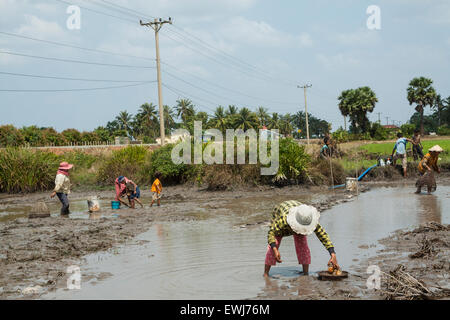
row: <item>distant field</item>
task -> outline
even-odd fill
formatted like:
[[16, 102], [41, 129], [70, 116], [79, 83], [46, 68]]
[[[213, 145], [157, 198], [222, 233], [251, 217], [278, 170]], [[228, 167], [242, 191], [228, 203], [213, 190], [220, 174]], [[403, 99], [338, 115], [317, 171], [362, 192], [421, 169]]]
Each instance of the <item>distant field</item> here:
[[[358, 147], [363, 150], [367, 150], [370, 154], [371, 153], [386, 155], [391, 154], [394, 144], [395, 143], [390, 142], [386, 143], [380, 143], [368, 144]], [[445, 139], [441, 140], [425, 140], [421, 142], [424, 148], [424, 153], [428, 152], [428, 149], [437, 144], [441, 146], [446, 152], [441, 156], [448, 158], [450, 149], [450, 139]], [[407, 149], [411, 149], [411, 145], [409, 142], [407, 145]]]

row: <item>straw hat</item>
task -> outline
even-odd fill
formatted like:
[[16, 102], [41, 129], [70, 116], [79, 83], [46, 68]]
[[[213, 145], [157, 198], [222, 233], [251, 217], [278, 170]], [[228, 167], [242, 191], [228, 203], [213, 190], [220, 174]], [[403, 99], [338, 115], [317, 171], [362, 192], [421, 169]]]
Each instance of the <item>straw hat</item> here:
[[302, 205], [291, 208], [287, 216], [287, 222], [294, 232], [298, 234], [307, 235], [313, 233], [316, 228], [320, 218], [320, 214], [316, 208], [312, 206], [306, 205]]
[[69, 164], [68, 162], [61, 162], [58, 169], [61, 170], [68, 170], [72, 168], [73, 166], [73, 164]]
[[437, 145], [433, 146], [433, 147], [429, 149], [429, 152], [443, 152], [443, 149], [438, 145]]

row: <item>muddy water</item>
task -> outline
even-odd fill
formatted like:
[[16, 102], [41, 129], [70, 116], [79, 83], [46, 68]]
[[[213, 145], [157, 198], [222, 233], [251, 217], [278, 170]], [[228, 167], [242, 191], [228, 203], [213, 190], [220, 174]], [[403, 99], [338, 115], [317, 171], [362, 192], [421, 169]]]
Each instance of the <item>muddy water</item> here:
[[[284, 262], [271, 269], [271, 283], [264, 281], [262, 275], [266, 245], [267, 225], [261, 224], [245, 227], [241, 225], [244, 214], [261, 223], [261, 217], [269, 218], [270, 208], [278, 199], [262, 198], [252, 202], [244, 198], [238, 198], [229, 203], [224, 203], [217, 210], [222, 213], [216, 217], [192, 222], [168, 222], [155, 224], [146, 232], [138, 236], [133, 243], [120, 247], [114, 252], [89, 255], [81, 269], [83, 274], [108, 274], [107, 279], [82, 279], [81, 290], [60, 289], [43, 297], [49, 299], [234, 299], [252, 298], [266, 291], [282, 291], [289, 286], [289, 279], [299, 276], [292, 237], [284, 238], [280, 250]], [[357, 276], [356, 265], [363, 259], [375, 253], [378, 248], [377, 240], [387, 236], [397, 229], [410, 227], [429, 221], [450, 223], [449, 209], [445, 210], [450, 204], [450, 187], [440, 186], [434, 195], [414, 195], [412, 187], [378, 188], [362, 194], [353, 201], [338, 205], [322, 213], [321, 223], [327, 231], [335, 245], [340, 265], [351, 273], [348, 283], [351, 287], [351, 276]], [[308, 238], [312, 256], [311, 273], [309, 277], [301, 277], [304, 285], [298, 294], [307, 294], [317, 286], [316, 272], [325, 269], [329, 256], [314, 234]]]

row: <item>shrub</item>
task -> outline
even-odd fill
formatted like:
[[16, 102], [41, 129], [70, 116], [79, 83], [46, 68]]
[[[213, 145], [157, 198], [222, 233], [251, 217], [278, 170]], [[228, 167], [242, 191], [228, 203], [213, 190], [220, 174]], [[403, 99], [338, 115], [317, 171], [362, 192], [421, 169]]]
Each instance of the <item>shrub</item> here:
[[100, 184], [104, 185], [109, 184], [113, 184], [115, 180], [118, 176], [126, 176], [130, 179], [139, 184], [144, 183], [148, 181], [144, 170], [146, 161], [147, 161], [149, 152], [147, 148], [140, 146], [129, 146], [127, 147], [113, 152], [111, 157], [103, 161], [98, 171], [96, 181]]
[[402, 134], [406, 137], [411, 137], [414, 133], [415, 128], [416, 130], [416, 125], [414, 124], [404, 124], [400, 127]]
[[303, 146], [301, 146], [296, 142], [293, 139], [287, 138], [285, 139], [280, 139], [279, 144], [279, 168], [277, 173], [274, 178], [277, 182], [279, 180], [292, 179], [297, 180], [303, 177], [303, 175], [310, 161], [310, 157], [306, 153]]
[[375, 140], [386, 140], [388, 137], [388, 131], [380, 124], [376, 122], [374, 123], [372, 123], [369, 131], [371, 138]]
[[333, 181], [334, 185], [341, 184], [345, 182], [346, 176], [345, 170], [339, 161], [333, 159], [331, 162], [332, 170], [330, 166], [330, 160], [319, 159], [313, 161], [310, 166], [308, 170], [308, 175], [310, 180], [315, 184], [319, 185], [323, 184], [327, 184], [331, 185], [331, 170], [333, 171]]
[[21, 132], [13, 126], [11, 125], [2, 125], [4, 126], [0, 126], [0, 147], [14, 147], [23, 145], [25, 141], [23, 136]]
[[12, 148], [8, 148], [0, 151], [0, 192], [16, 193], [21, 192], [31, 192], [48, 190], [54, 187], [54, 181], [56, 172], [60, 162], [60, 157], [52, 153], [39, 151], [34, 151], [26, 149]]
[[438, 135], [442, 135], [445, 136], [450, 135], [450, 127], [448, 126], [441, 126], [439, 127], [438, 128], [437, 133]]
[[162, 175], [162, 179], [164, 179], [164, 183], [169, 184], [184, 182], [185, 180], [183, 176], [188, 170], [189, 165], [185, 164], [176, 164], [172, 162], [171, 154], [174, 144], [168, 144], [151, 152], [149, 158], [149, 162], [145, 169], [147, 173], [147, 179], [149, 180], [153, 179], [155, 172], [159, 171]]

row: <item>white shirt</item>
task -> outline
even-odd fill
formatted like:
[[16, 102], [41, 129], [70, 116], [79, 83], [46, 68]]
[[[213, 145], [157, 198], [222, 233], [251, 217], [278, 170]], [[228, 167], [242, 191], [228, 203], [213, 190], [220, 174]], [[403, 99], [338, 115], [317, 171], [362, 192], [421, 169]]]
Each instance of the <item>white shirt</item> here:
[[55, 186], [54, 191], [58, 193], [61, 193], [70, 194], [70, 181], [69, 177], [63, 174], [60, 173], [56, 175], [55, 182]]

